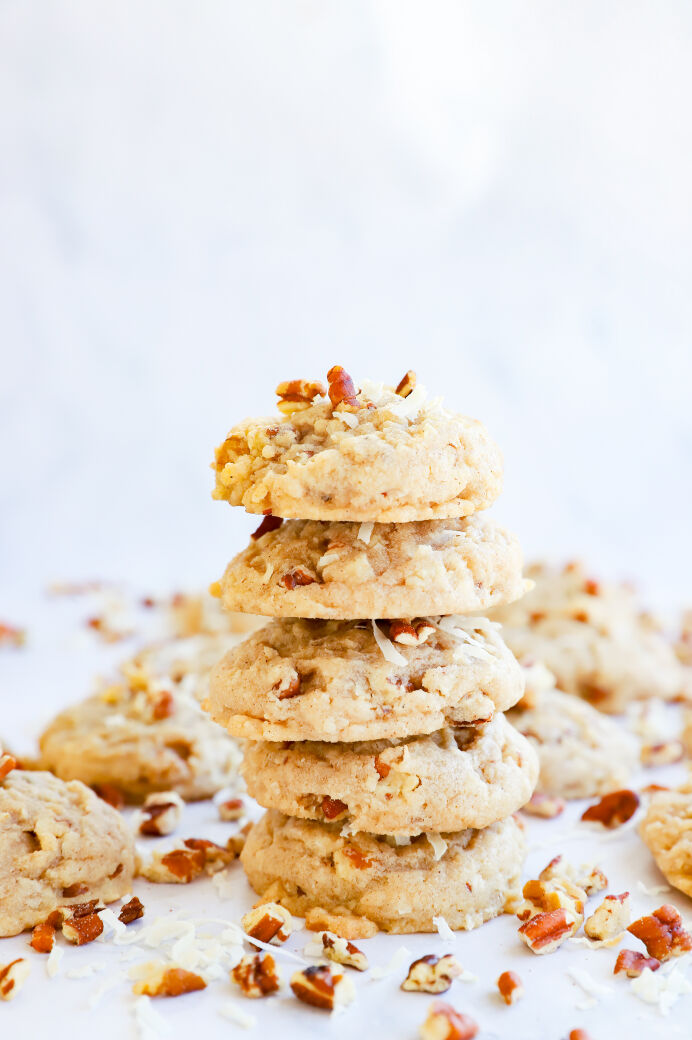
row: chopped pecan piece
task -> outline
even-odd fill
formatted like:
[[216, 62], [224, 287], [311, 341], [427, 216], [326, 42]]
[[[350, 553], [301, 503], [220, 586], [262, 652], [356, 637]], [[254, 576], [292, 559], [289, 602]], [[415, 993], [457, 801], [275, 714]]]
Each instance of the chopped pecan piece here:
[[279, 990], [280, 986], [280, 976], [273, 957], [268, 953], [264, 955], [258, 954], [250, 954], [243, 956], [239, 962], [230, 972], [231, 979], [238, 985], [245, 996], [252, 999], [264, 997]]
[[265, 534], [278, 529], [283, 524], [283, 518], [274, 516], [270, 513], [264, 515], [264, 517], [258, 528], [250, 536], [252, 540], [257, 540]]
[[524, 994], [524, 989], [520, 978], [514, 971], [505, 971], [497, 978], [497, 987], [501, 997], [507, 1005], [511, 1005], [517, 1002]]
[[202, 977], [195, 973], [177, 966], [170, 966], [151, 962], [144, 966], [144, 975], [134, 985], [133, 992], [138, 995], [144, 995], [152, 997], [175, 997], [206, 988], [206, 983]]
[[64, 887], [62, 891], [62, 896], [67, 899], [75, 898], [81, 895], [86, 894], [88, 890], [88, 886], [82, 883], [74, 883], [74, 884]]
[[376, 770], [382, 779], [385, 779], [389, 774], [391, 770], [391, 766], [385, 762], [380, 759], [378, 754], [374, 759], [374, 764]]
[[242, 830], [241, 833], [230, 837], [224, 847], [210, 840], [193, 838], [185, 839], [183, 845], [190, 850], [203, 853], [204, 858], [204, 869], [208, 874], [213, 875], [226, 867], [237, 858], [244, 844], [246, 834]]
[[538, 792], [534, 792], [529, 801], [521, 809], [526, 813], [543, 818], [551, 819], [556, 817], [564, 811], [566, 802], [563, 799]]
[[542, 912], [564, 909], [574, 921], [575, 931], [580, 926], [583, 919], [584, 902], [586, 897], [584, 890], [565, 877], [548, 881], [537, 879], [533, 879], [526, 882], [523, 888], [524, 901], [517, 912], [517, 917], [524, 922]]
[[12, 1000], [17, 994], [24, 984], [30, 972], [30, 964], [25, 958], [18, 958], [13, 961], [0, 968], [0, 999], [7, 1001]]
[[11, 646], [17, 648], [23, 646], [26, 640], [26, 632], [25, 630], [5, 622], [0, 622], [0, 647], [5, 646]]
[[279, 398], [278, 408], [282, 413], [287, 414], [309, 407], [317, 396], [325, 396], [327, 392], [325, 387], [319, 382], [312, 382], [300, 379], [281, 382], [276, 389], [276, 393]]
[[178, 848], [165, 853], [155, 852], [149, 861], [140, 865], [139, 873], [149, 881], [157, 883], [189, 883], [201, 875], [204, 871], [206, 859], [204, 851], [200, 849]]
[[103, 932], [103, 924], [97, 912], [90, 912], [80, 915], [75, 915], [65, 918], [62, 925], [62, 935], [70, 942], [76, 945], [84, 945], [93, 941]]
[[343, 975], [333, 975], [329, 967], [321, 965], [308, 967], [294, 973], [290, 981], [291, 988], [296, 997], [303, 1002], [325, 1010], [331, 1011], [352, 1001], [354, 997], [354, 990], [352, 984]]
[[136, 920], [141, 919], [144, 915], [144, 907], [138, 897], [133, 896], [127, 903], [123, 905], [118, 916], [118, 920], [123, 924], [128, 925]]
[[609, 942], [619, 939], [630, 921], [630, 909], [629, 892], [618, 895], [608, 895], [584, 923], [584, 931], [587, 937], [598, 942]]
[[630, 924], [627, 930], [643, 942], [649, 955], [661, 961], [682, 955], [692, 949], [692, 936], [683, 928], [681, 916], [672, 904], [664, 904], [648, 916], [643, 917]]
[[301, 693], [301, 680], [299, 675], [297, 674], [290, 677], [285, 677], [277, 684], [273, 688], [277, 693], [278, 700], [289, 699], [298, 695]]
[[597, 822], [609, 829], [617, 828], [627, 822], [635, 814], [640, 802], [638, 795], [633, 790], [625, 789], [612, 792], [603, 796], [599, 802], [589, 807], [582, 815], [581, 819], [584, 821]]
[[613, 973], [618, 974], [625, 973], [628, 977], [633, 978], [639, 977], [646, 967], [653, 972], [659, 969], [661, 965], [661, 961], [653, 957], [648, 957], [640, 952], [624, 949], [619, 952], [615, 964]]
[[328, 371], [327, 376], [329, 387], [328, 391], [333, 410], [342, 405], [346, 410], [357, 411], [361, 406], [356, 395], [355, 387], [350, 376], [341, 366], [335, 365]]
[[567, 938], [574, 934], [576, 930], [573, 916], [563, 908], [536, 914], [519, 928], [519, 934], [522, 940], [535, 954], [544, 954], [553, 952]]
[[406, 398], [412, 392], [416, 385], [417, 382], [415, 370], [408, 370], [397, 386], [395, 392], [400, 396]]
[[305, 569], [300, 567], [296, 567], [282, 575], [281, 582], [290, 592], [299, 586], [306, 586], [316, 582], [316, 576]]
[[97, 795], [99, 797], [114, 808], [120, 810], [125, 806], [126, 799], [122, 791], [114, 785], [106, 783], [101, 784], [93, 784], [92, 788]]
[[352, 915], [346, 909], [339, 913], [340, 907], [331, 912], [319, 907], [313, 907], [306, 912], [305, 923], [306, 929], [310, 931], [327, 931], [332, 932], [345, 939], [368, 938], [378, 933], [378, 928], [376, 924], [365, 917]]
[[551, 860], [539, 875], [539, 879], [543, 881], [554, 881], [560, 884], [567, 880], [583, 890], [586, 896], [591, 896], [608, 887], [608, 880], [602, 870], [595, 865], [583, 864], [578, 869], [558, 855]]
[[218, 813], [220, 820], [227, 822], [239, 820], [246, 812], [246, 808], [243, 799], [239, 798], [232, 798], [223, 802], [218, 805]]
[[667, 741], [650, 744], [644, 744], [641, 749], [641, 761], [644, 766], [649, 767], [653, 767], [671, 764], [681, 761], [684, 756], [684, 749], [681, 740], [669, 740]]
[[411, 646], [416, 646], [424, 644], [427, 640], [435, 631], [434, 627], [424, 620], [412, 621], [398, 619], [390, 621], [389, 626], [389, 636], [391, 640], [402, 645]]
[[12, 770], [16, 768], [18, 764], [16, 758], [8, 753], [0, 754], [0, 781], [2, 781]]
[[356, 946], [348, 940], [326, 930], [321, 937], [325, 955], [334, 962], [351, 967], [359, 971], [364, 971], [368, 969], [369, 963], [365, 954]]
[[366, 856], [358, 846], [354, 844], [346, 844], [341, 851], [346, 858], [358, 869], [366, 869], [372, 865], [372, 860]]
[[325, 819], [329, 820], [333, 820], [343, 815], [348, 812], [348, 805], [339, 799], [334, 799], [328, 796], [324, 796], [320, 806]]
[[286, 941], [293, 930], [293, 918], [289, 911], [280, 904], [272, 902], [258, 905], [242, 917], [241, 922], [242, 927], [247, 935], [262, 942], [278, 945]]
[[430, 1005], [426, 1018], [420, 1027], [419, 1032], [421, 1040], [472, 1040], [478, 1034], [478, 1025], [471, 1017], [456, 1011], [450, 1004], [440, 1001], [435, 1001]]
[[52, 924], [47, 921], [38, 924], [33, 928], [30, 944], [36, 952], [49, 954], [54, 946], [56, 929]]
[[416, 960], [410, 965], [406, 979], [401, 983], [401, 990], [408, 991], [426, 992], [436, 994], [446, 992], [451, 986], [453, 979], [462, 973], [461, 966], [454, 956], [447, 954], [441, 957], [434, 954], [430, 954]]
[[181, 797], [174, 791], [151, 793], [146, 799], [141, 811], [141, 821], [139, 825], [139, 833], [144, 836], [165, 836], [171, 834], [176, 829], [180, 822], [185, 804]]
[[152, 716], [154, 720], [159, 721], [172, 716], [175, 710], [175, 704], [173, 696], [170, 691], [165, 690], [161, 691], [152, 691], [147, 694], [151, 705]]

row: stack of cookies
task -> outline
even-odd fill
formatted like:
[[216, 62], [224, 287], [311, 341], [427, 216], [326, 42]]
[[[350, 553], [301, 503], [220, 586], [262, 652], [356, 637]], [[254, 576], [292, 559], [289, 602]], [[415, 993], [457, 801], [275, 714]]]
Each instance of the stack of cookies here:
[[227, 654], [212, 672], [207, 709], [215, 720], [246, 741], [243, 770], [249, 793], [269, 811], [251, 829], [242, 858], [249, 881], [260, 895], [328, 927], [363, 935], [377, 927], [390, 932], [431, 931], [441, 917], [453, 928], [472, 928], [501, 912], [516, 889], [524, 857], [523, 831], [512, 814], [530, 798], [539, 772], [535, 751], [501, 714], [521, 699], [523, 672], [502, 641], [498, 625], [479, 615], [489, 607], [514, 600], [524, 593], [521, 552], [515, 538], [479, 512], [493, 503], [501, 488], [501, 456], [481, 424], [447, 412], [407, 373], [397, 388], [363, 382], [359, 390], [338, 365], [328, 372], [328, 387], [298, 380], [278, 386], [280, 416], [235, 426], [216, 453], [216, 497], [265, 516], [247, 548], [232, 560], [215, 591], [228, 609], [268, 615], [275, 619]]

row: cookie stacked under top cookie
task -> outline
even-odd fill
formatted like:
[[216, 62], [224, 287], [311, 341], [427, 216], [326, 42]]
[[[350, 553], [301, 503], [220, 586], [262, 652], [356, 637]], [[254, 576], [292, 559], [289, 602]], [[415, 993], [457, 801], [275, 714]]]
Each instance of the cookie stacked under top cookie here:
[[243, 771], [250, 794], [270, 811], [251, 830], [242, 858], [250, 883], [263, 897], [278, 900], [298, 915], [319, 907], [332, 914], [356, 915], [392, 932], [431, 930], [438, 915], [455, 928], [471, 928], [502, 911], [517, 882], [525, 850], [521, 830], [512, 815], [531, 795], [539, 769], [534, 751], [501, 714], [521, 698], [524, 676], [493, 624], [478, 615], [494, 604], [510, 602], [524, 593], [519, 544], [510, 534], [475, 512], [492, 504], [502, 485], [500, 455], [480, 423], [446, 412], [407, 375], [397, 389], [365, 383], [357, 393], [348, 375], [337, 366], [328, 373], [329, 389], [299, 380], [279, 386], [281, 417], [236, 426], [216, 453], [217, 497], [266, 515], [248, 548], [231, 561], [217, 590], [227, 608], [274, 616], [274, 620], [227, 655], [212, 673], [207, 710], [234, 735], [247, 738]]

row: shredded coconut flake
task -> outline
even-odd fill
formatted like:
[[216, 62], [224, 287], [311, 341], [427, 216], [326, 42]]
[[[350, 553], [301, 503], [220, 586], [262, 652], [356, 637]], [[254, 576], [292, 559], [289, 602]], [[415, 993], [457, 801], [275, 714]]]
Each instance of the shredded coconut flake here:
[[328, 566], [332, 563], [338, 562], [339, 558], [338, 553], [332, 552], [330, 553], [326, 553], [321, 556], [317, 562], [317, 567], [321, 569]]
[[55, 943], [46, 961], [46, 972], [49, 978], [53, 978], [58, 974], [64, 955], [64, 950]]
[[374, 522], [362, 522], [359, 527], [357, 539], [367, 545], [370, 544], [371, 537], [374, 526]]
[[387, 964], [383, 966], [374, 966], [371, 971], [370, 975], [371, 979], [379, 980], [387, 977], [401, 970], [404, 966], [409, 964], [412, 957], [411, 951], [404, 946], [400, 946]]
[[133, 1008], [136, 1026], [141, 1040], [155, 1040], [162, 1035], [170, 1032], [170, 1027], [166, 1021], [152, 1006], [151, 998], [145, 995], [141, 995], [134, 1002]]
[[71, 979], [81, 979], [90, 977], [104, 970], [106, 966], [105, 962], [93, 961], [81, 967], [75, 967], [65, 972], [65, 977]]
[[406, 659], [396, 649], [394, 645], [389, 638], [385, 636], [379, 628], [373, 618], [372, 623], [373, 634], [376, 642], [386, 661], [391, 664], [402, 665], [406, 665]]
[[668, 1015], [672, 1006], [676, 1003], [680, 996], [692, 992], [692, 985], [678, 966], [674, 966], [667, 974], [663, 968], [654, 973], [648, 967], [644, 969], [641, 975], [631, 980], [631, 991], [643, 1001], [657, 1006], [660, 1013], [664, 1016]]
[[228, 1001], [220, 1007], [219, 1013], [223, 1016], [242, 1028], [249, 1029], [253, 1028], [256, 1024], [256, 1018], [246, 1012], [233, 1002]]
[[440, 860], [444, 855], [447, 849], [447, 842], [442, 838], [440, 834], [432, 832], [426, 832], [426, 837], [434, 852], [435, 860]]
[[433, 923], [436, 928], [441, 939], [445, 942], [454, 944], [456, 941], [456, 937], [454, 933], [443, 916], [435, 916], [433, 919]]
[[572, 968], [568, 973], [575, 983], [580, 986], [590, 999], [581, 1009], [585, 1010], [586, 1008], [591, 1006], [602, 997], [612, 993], [612, 989], [598, 982], [586, 971], [582, 969]]
[[351, 412], [337, 410], [332, 412], [332, 415], [337, 418], [342, 420], [345, 424], [351, 428], [355, 428], [358, 424], [358, 419], [357, 415]]
[[637, 880], [637, 889], [647, 896], [654, 896], [672, 891], [669, 886], [663, 884], [648, 886], [641, 880]]

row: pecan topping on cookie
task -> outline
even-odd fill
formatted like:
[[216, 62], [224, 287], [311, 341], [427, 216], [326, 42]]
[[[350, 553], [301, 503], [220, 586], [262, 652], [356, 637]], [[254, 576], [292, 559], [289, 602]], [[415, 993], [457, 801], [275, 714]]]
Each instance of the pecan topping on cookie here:
[[417, 382], [416, 373], [412, 370], [408, 370], [397, 386], [395, 392], [400, 396], [404, 398], [408, 397], [415, 387]]
[[317, 396], [325, 396], [327, 391], [325, 387], [319, 382], [312, 382], [300, 379], [281, 382], [276, 389], [276, 393], [279, 398], [278, 408], [282, 413], [287, 414], [309, 407]]
[[326, 795], [321, 802], [321, 810], [326, 820], [333, 820], [344, 814], [348, 811], [348, 805], [339, 799], [334, 799]]
[[290, 591], [294, 590], [296, 587], [309, 585], [314, 583], [318, 580], [313, 574], [301, 567], [296, 567], [291, 570], [282, 576], [281, 583]]
[[341, 366], [335, 365], [328, 371], [327, 376], [329, 387], [329, 396], [333, 410], [340, 406], [348, 410], [358, 410], [361, 406], [357, 398], [354, 385], [350, 376]]
[[603, 796], [599, 802], [589, 807], [582, 815], [581, 820], [589, 822], [597, 822], [609, 829], [614, 829], [624, 824], [633, 816], [637, 809], [640, 801], [638, 796], [633, 790], [625, 789], [612, 792]]
[[408, 646], [415, 646], [422, 645], [435, 631], [434, 626], [423, 620], [414, 622], [400, 619], [390, 621], [389, 626], [389, 633], [391, 641]]

